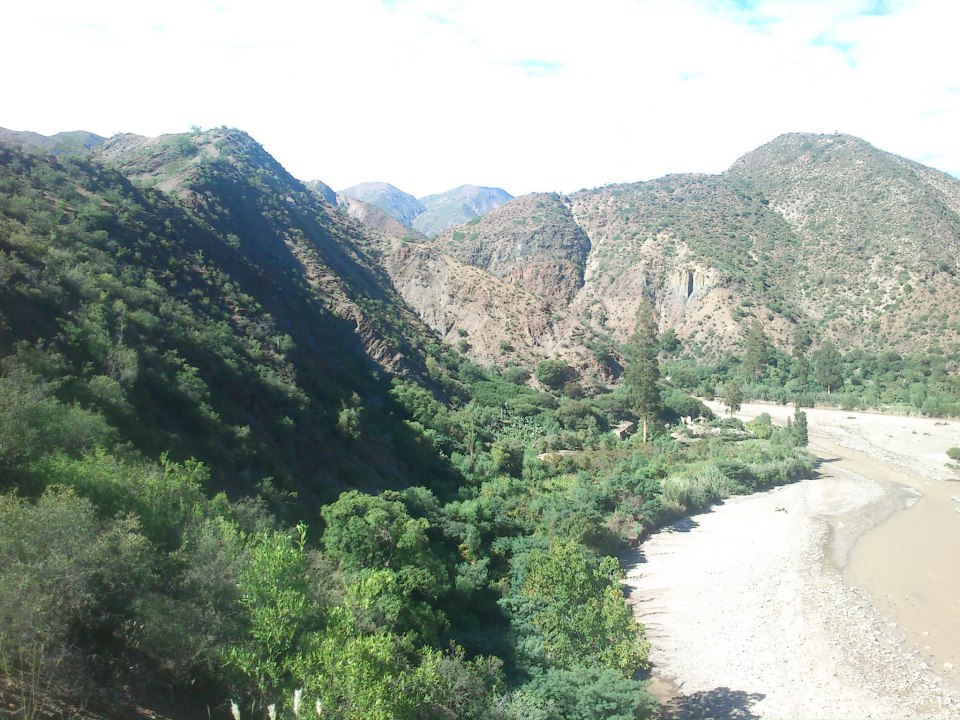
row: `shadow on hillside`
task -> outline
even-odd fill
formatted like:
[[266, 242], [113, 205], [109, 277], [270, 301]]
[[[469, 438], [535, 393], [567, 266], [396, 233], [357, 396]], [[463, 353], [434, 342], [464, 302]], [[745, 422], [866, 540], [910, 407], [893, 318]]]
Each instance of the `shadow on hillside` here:
[[724, 687], [720, 687], [712, 690], [677, 696], [663, 704], [658, 720], [699, 720], [703, 718], [711, 718], [717, 720], [747, 720], [760, 718], [752, 710], [753, 706], [766, 696], [761, 693], [749, 693]]

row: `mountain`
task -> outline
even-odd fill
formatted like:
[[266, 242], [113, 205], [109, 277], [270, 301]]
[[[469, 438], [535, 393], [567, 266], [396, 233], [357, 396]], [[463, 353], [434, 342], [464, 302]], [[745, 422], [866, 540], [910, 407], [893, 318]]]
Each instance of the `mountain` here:
[[446, 231], [432, 242], [437, 248], [459, 259], [482, 269], [501, 279], [518, 285], [549, 300], [568, 305], [583, 283], [584, 266], [590, 249], [590, 240], [571, 214], [569, 202], [555, 194], [530, 194], [517, 199], [493, 211], [467, 226]]
[[[361, 201], [377, 208], [401, 224], [427, 237], [435, 236], [450, 227], [468, 222], [487, 213], [512, 199], [503, 189], [465, 185], [446, 192], [417, 199], [388, 183], [367, 182], [339, 191], [339, 195]], [[348, 211], [370, 223], [375, 230], [386, 226], [383, 218], [355, 204], [344, 201]], [[394, 229], [389, 234], [400, 236]]]
[[337, 202], [346, 212], [349, 216], [357, 220], [366, 227], [380, 234], [388, 237], [419, 242], [426, 239], [423, 235], [414, 229], [404, 224], [372, 203], [356, 199], [348, 195], [341, 194], [336, 196]]
[[739, 159], [726, 175], [746, 181], [769, 201], [769, 206], [789, 224], [801, 241], [795, 269], [779, 283], [792, 291], [797, 305], [814, 326], [835, 339], [874, 349], [921, 350], [956, 343], [960, 334], [955, 308], [960, 307], [960, 181], [949, 175], [883, 151], [849, 135], [786, 134]]
[[513, 199], [511, 195], [499, 188], [482, 187], [471, 185], [464, 185], [443, 193], [423, 197], [418, 199], [425, 210], [413, 220], [413, 227], [426, 236], [431, 237], [438, 235], [448, 228], [466, 223], [484, 215]]
[[414, 197], [387, 183], [379, 182], [366, 182], [339, 191], [339, 194], [354, 198], [374, 205], [407, 227], [413, 227], [414, 219], [425, 211], [425, 207]]
[[87, 131], [76, 131], [62, 132], [49, 136], [27, 131], [16, 131], [0, 128], [0, 142], [31, 147], [54, 154], [68, 153], [80, 153], [88, 151], [103, 141], [103, 137]]
[[788, 351], [800, 325], [810, 332], [816, 345], [830, 339], [845, 349], [889, 350], [907, 353], [960, 347], [960, 325], [952, 309], [960, 305], [960, 180], [882, 151], [850, 135], [785, 135], [739, 159], [728, 171], [718, 175], [671, 175], [651, 181], [607, 186], [563, 196], [535, 195], [518, 198], [466, 226], [446, 231], [432, 242], [438, 249], [569, 310], [597, 332], [623, 342], [634, 332], [638, 310], [651, 308], [661, 333], [673, 329], [690, 356], [717, 360], [727, 352], [740, 353], [750, 327], [757, 322], [773, 345]]
[[[264, 482], [281, 494], [297, 493], [301, 513], [349, 487], [377, 488], [407, 484], [423, 466], [422, 445], [399, 418], [390, 395], [389, 377], [425, 377], [425, 348], [434, 336], [395, 292], [378, 258], [379, 239], [291, 176], [248, 135], [223, 128], [202, 133], [151, 138], [120, 134], [97, 146], [89, 156], [53, 156], [0, 141], [0, 278], [0, 341], [6, 372], [50, 384], [62, 402], [102, 414], [122, 440], [148, 457], [199, 458], [213, 470], [212, 487], [239, 494], [260, 494]], [[355, 452], [360, 441], [369, 453]]]

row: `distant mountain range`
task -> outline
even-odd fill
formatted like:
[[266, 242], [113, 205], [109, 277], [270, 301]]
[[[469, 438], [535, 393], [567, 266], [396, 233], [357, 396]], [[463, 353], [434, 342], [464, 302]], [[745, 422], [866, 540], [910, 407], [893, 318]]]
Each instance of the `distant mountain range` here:
[[405, 226], [427, 237], [433, 237], [451, 227], [471, 221], [510, 201], [513, 197], [501, 189], [468, 185], [464, 185], [443, 193], [416, 198], [387, 183], [377, 182], [367, 182], [339, 191], [340, 195], [352, 198], [375, 206]]
[[101, 136], [85, 131], [60, 132], [50, 136], [46, 136], [27, 131], [16, 131], [0, 128], [0, 141], [12, 144], [37, 148], [53, 154], [59, 154], [67, 152], [88, 151], [106, 139]]

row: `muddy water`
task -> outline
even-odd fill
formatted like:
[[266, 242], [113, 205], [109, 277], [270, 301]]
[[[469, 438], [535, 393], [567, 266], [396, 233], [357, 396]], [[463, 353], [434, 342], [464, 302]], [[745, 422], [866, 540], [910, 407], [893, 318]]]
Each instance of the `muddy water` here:
[[926, 661], [936, 670], [955, 669], [948, 674], [957, 685], [957, 671], [960, 667], [960, 513], [956, 512], [960, 505], [954, 497], [960, 496], [960, 484], [941, 481], [919, 481], [907, 479], [907, 484], [924, 494], [910, 507], [893, 513], [885, 520], [861, 535], [854, 545], [844, 572], [845, 580], [851, 585], [865, 589], [881, 613], [897, 623], [908, 640]]
[[955, 686], [960, 687], [960, 524], [960, 483], [926, 479], [914, 473], [848, 447], [840, 447], [823, 438], [815, 438], [810, 447], [822, 460], [869, 478], [884, 489], [883, 495], [868, 505], [830, 520], [831, 531], [824, 558], [842, 572], [846, 584], [865, 590], [879, 612], [901, 632], [911, 646], [910, 652], [917, 653], [934, 669], [945, 673]]

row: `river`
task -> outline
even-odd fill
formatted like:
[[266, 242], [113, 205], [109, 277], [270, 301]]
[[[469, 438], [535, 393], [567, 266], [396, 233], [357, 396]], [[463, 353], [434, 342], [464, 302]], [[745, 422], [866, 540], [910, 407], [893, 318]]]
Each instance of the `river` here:
[[[921, 718], [960, 717], [960, 683], [957, 675], [960, 628], [960, 477], [947, 466], [946, 448], [960, 445], [960, 422], [819, 409], [807, 411], [812, 449], [820, 460], [816, 478], [766, 492], [733, 499], [649, 538], [640, 548], [629, 569], [628, 585], [638, 618], [647, 625], [655, 668], [654, 688], [668, 704], [672, 717], [830, 717]], [[793, 408], [746, 404], [738, 415], [745, 420], [767, 411], [778, 422], [785, 422]]]

